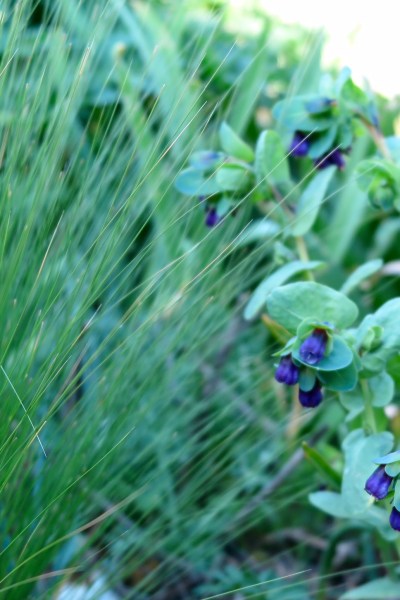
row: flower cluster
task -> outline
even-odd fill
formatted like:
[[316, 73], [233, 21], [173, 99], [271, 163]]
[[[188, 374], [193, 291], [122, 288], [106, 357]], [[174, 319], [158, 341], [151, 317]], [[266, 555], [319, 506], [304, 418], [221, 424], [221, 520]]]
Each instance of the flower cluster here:
[[[292, 156], [299, 157], [304, 157], [308, 155], [315, 137], [315, 134], [307, 134], [306, 132], [296, 131], [290, 144], [289, 151]], [[323, 169], [329, 166], [333, 165], [339, 168], [339, 170], [343, 170], [345, 166], [344, 151], [334, 146], [333, 148], [314, 159], [314, 164], [317, 169]]]
[[[386, 465], [381, 463], [367, 480], [365, 486], [366, 492], [378, 500], [384, 499], [388, 494], [392, 484], [395, 478], [389, 475], [386, 471]], [[390, 514], [389, 523], [394, 530], [400, 531], [400, 511], [394, 506], [393, 506]]]
[[[316, 328], [302, 343], [299, 349], [299, 354], [302, 361], [311, 367], [316, 365], [324, 358], [327, 346], [328, 336], [325, 330]], [[275, 373], [275, 378], [278, 382], [291, 386], [298, 384], [300, 379], [301, 370], [306, 368], [302, 363], [298, 361], [290, 354], [286, 354], [281, 357], [280, 362]], [[313, 408], [317, 406], [322, 402], [323, 396], [321, 383], [316, 375], [311, 386], [307, 386], [306, 389], [302, 389], [302, 385], [299, 386], [299, 400], [302, 406], [308, 408]]]

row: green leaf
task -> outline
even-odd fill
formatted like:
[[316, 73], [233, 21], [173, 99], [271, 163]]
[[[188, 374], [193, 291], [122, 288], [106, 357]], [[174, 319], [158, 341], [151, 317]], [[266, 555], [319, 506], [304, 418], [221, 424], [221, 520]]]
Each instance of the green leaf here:
[[296, 219], [292, 226], [292, 233], [296, 236], [301, 236], [308, 232], [314, 223], [319, 211], [321, 205], [323, 201], [329, 184], [336, 170], [336, 166], [331, 166], [318, 172], [307, 186], [301, 195], [297, 209]]
[[346, 422], [352, 421], [356, 417], [362, 413], [364, 409], [364, 402], [363, 398], [362, 393], [358, 385], [354, 390], [339, 393], [339, 398], [341, 403], [348, 412], [348, 414], [346, 418]]
[[216, 211], [218, 216], [222, 218], [223, 217], [231, 210], [234, 205], [234, 203], [231, 199], [224, 197], [222, 197], [216, 204]]
[[394, 477], [392, 478], [397, 477], [400, 473], [400, 460], [399, 458], [399, 462], [391, 463], [386, 465], [385, 467], [385, 471], [389, 476]]
[[312, 282], [299, 282], [279, 287], [270, 294], [267, 300], [267, 308], [272, 318], [286, 328], [292, 334], [296, 333], [298, 325], [306, 318], [311, 318], [322, 321], [327, 321], [339, 329], [349, 327], [358, 316], [358, 307], [344, 295], [326, 286]]
[[400, 298], [394, 298], [383, 305], [374, 313], [365, 317], [357, 331], [357, 341], [358, 347], [361, 347], [363, 341], [368, 331], [371, 327], [377, 326], [382, 327], [383, 331], [379, 346], [373, 350], [364, 354], [362, 358], [362, 365], [367, 371], [374, 372], [378, 372], [384, 369], [388, 360], [400, 352], [400, 321], [399, 317], [400, 311]]
[[261, 33], [257, 42], [252, 59], [244, 71], [237, 75], [235, 88], [232, 99], [229, 106], [228, 119], [234, 130], [240, 133], [245, 130], [254, 113], [255, 106], [261, 93], [265, 86], [267, 76], [266, 69], [266, 62], [268, 61], [269, 51], [267, 40], [267, 33], [264, 29]]
[[315, 96], [314, 98], [310, 98], [305, 104], [307, 111], [312, 114], [318, 114], [327, 112], [331, 111], [333, 105], [335, 101], [329, 98], [322, 96]]
[[209, 196], [220, 192], [221, 190], [214, 177], [206, 177], [198, 170], [193, 168], [189, 168], [182, 171], [178, 176], [175, 182], [175, 186], [178, 191], [189, 196]]
[[391, 155], [396, 163], [400, 163], [400, 138], [397, 136], [390, 136], [385, 138], [385, 142], [388, 148]]
[[267, 298], [271, 291], [295, 275], [304, 271], [320, 268], [325, 264], [319, 261], [301, 262], [303, 261], [293, 261], [293, 262], [286, 264], [270, 275], [265, 278], [257, 287], [246, 306], [244, 313], [244, 317], [246, 320], [250, 320], [256, 317], [259, 312], [264, 306]]
[[286, 129], [293, 131], [299, 130], [305, 132], [312, 132], [326, 130], [332, 125], [332, 119], [318, 116], [314, 116], [307, 111], [306, 103], [310, 100], [310, 96], [296, 96], [276, 103], [273, 109], [273, 115], [275, 119], [284, 125]]
[[232, 164], [226, 164], [219, 168], [216, 173], [216, 181], [220, 189], [224, 191], [240, 191], [249, 186], [251, 180], [249, 171], [240, 166]]
[[334, 124], [328, 129], [318, 134], [315, 134], [312, 138], [312, 140], [308, 154], [309, 158], [313, 159], [317, 159], [328, 152], [334, 147], [334, 143], [337, 135], [338, 129], [337, 125]]
[[303, 391], [307, 392], [311, 390], [314, 386], [316, 379], [316, 374], [314, 370], [307, 368], [306, 369], [302, 369], [300, 372], [299, 383], [299, 388]]
[[[312, 365], [312, 368], [318, 371], [338, 371], [345, 368], [353, 362], [353, 353], [341, 337], [335, 335], [333, 338], [333, 343], [331, 352], [316, 364]], [[303, 365], [310, 366], [307, 362], [302, 359], [299, 352], [301, 343], [300, 340], [292, 352], [294, 358]]]
[[385, 210], [392, 208], [394, 201], [398, 198], [400, 183], [400, 168], [392, 162], [386, 159], [375, 159], [363, 160], [358, 166], [356, 171], [357, 181], [360, 188], [367, 192], [369, 201], [374, 207], [381, 208]]
[[382, 450], [387, 452], [393, 446], [393, 435], [388, 432], [384, 432], [367, 436], [360, 428], [348, 434], [343, 443], [343, 448], [345, 459], [345, 467], [343, 473], [341, 493], [337, 493], [326, 491], [315, 492], [310, 495], [310, 501], [314, 506], [335, 517], [355, 519], [362, 521], [367, 525], [375, 527], [386, 539], [391, 540], [395, 539], [397, 534], [389, 526], [386, 510], [376, 506], [364, 489], [365, 483], [373, 469], [374, 456]]
[[251, 147], [243, 141], [229, 125], [225, 122], [223, 122], [220, 128], [219, 133], [220, 141], [222, 149], [228, 154], [234, 157], [247, 162], [252, 162], [254, 159], [254, 153]]
[[353, 82], [351, 78], [348, 78], [343, 85], [341, 89], [340, 95], [340, 99], [344, 101], [350, 109], [356, 112], [363, 112], [369, 106], [370, 102], [369, 98], [365, 92]]
[[224, 158], [224, 154], [210, 150], [204, 150], [195, 152], [191, 155], [189, 160], [191, 167], [198, 170], [205, 171], [214, 169]]
[[348, 278], [342, 287], [341, 292], [347, 295], [363, 281], [367, 279], [377, 272], [382, 268], [383, 264], [382, 259], [374, 259], [362, 265], [356, 269]]
[[275, 238], [280, 231], [280, 227], [276, 222], [271, 219], [264, 218], [255, 221], [248, 226], [239, 237], [236, 243], [236, 246], [243, 246], [253, 242], [260, 241], [265, 241], [266, 239]]
[[290, 175], [288, 161], [286, 157], [286, 153], [280, 137], [275, 131], [267, 130], [261, 133], [258, 139], [256, 147], [255, 167], [257, 176], [259, 183], [266, 182], [274, 186], [280, 183], [285, 182], [290, 180]]
[[380, 465], [383, 464], [391, 464], [396, 462], [400, 460], [400, 450], [397, 450], [378, 457], [373, 459], [373, 462]]
[[[364, 157], [369, 150], [370, 142], [367, 136], [363, 136], [354, 141], [351, 154], [345, 170], [341, 175], [342, 182], [341, 187], [336, 190], [334, 202], [329, 219], [329, 227], [325, 229], [324, 241], [331, 260], [333, 264], [341, 264], [344, 257], [352, 246], [356, 235], [363, 221], [363, 216], [368, 206], [366, 199], [366, 193], [361, 190], [354, 175], [354, 168]], [[381, 253], [375, 253], [376, 256], [381, 256]]]
[[331, 484], [334, 488], [340, 489], [341, 481], [341, 476], [329, 463], [320, 452], [313, 448], [309, 446], [306, 442], [302, 442], [302, 446], [305, 456], [314, 466], [322, 475], [327, 482]]
[[357, 370], [353, 362], [344, 368], [338, 371], [320, 371], [318, 376], [322, 383], [329, 389], [340, 392], [353, 390], [357, 384], [358, 376]]
[[395, 389], [394, 382], [390, 375], [385, 371], [384, 371], [374, 376], [368, 380], [369, 388], [371, 393], [373, 406], [378, 407], [384, 407], [392, 401], [394, 394]]
[[369, 582], [347, 592], [340, 596], [339, 600], [398, 600], [400, 597], [400, 583], [391, 579], [388, 577], [383, 577], [370, 582]]

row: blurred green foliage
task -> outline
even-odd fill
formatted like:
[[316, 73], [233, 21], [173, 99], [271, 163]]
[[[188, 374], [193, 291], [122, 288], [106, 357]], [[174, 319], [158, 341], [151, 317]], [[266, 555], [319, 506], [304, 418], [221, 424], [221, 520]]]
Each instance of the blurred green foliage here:
[[[232, 28], [229, 5], [224, 2], [165, 2], [4, 0], [1, 7], [0, 82], [0, 281], [0, 363], [22, 400], [46, 450], [45, 458], [13, 388], [0, 371], [2, 418], [0, 422], [0, 591], [8, 599], [53, 597], [65, 580], [85, 581], [93, 571], [105, 574], [105, 587], [125, 598], [203, 598], [254, 584], [258, 587], [231, 597], [310, 599], [319, 583], [302, 573], [330, 549], [326, 540], [335, 525], [307, 503], [307, 494], [325, 483], [297, 449], [301, 439], [322, 444], [339, 471], [341, 466], [334, 444], [345, 413], [334, 403], [323, 413], [300, 418], [292, 402], [275, 387], [267, 357], [276, 344], [261, 326], [246, 325], [240, 317], [249, 292], [288, 250], [264, 230], [258, 243], [240, 243], [240, 235], [253, 216], [248, 206], [221, 228], [205, 231], [197, 200], [186, 200], [173, 185], [192, 151], [212, 147], [223, 119], [251, 144], [272, 119], [271, 107], [287, 95], [310, 90], [318, 77], [322, 36], [282, 26], [259, 12], [252, 15], [260, 33]], [[352, 195], [352, 218], [344, 211], [354, 190], [344, 174], [326, 240], [326, 252], [337, 255], [337, 268], [326, 276], [331, 284], [372, 249], [390, 261], [394, 256], [400, 219], [373, 220]], [[351, 550], [333, 566], [337, 570], [371, 564], [375, 560], [352, 541]], [[373, 300], [367, 291], [354, 294], [363, 308], [388, 297], [396, 282], [389, 280], [378, 287]], [[347, 579], [339, 575], [327, 585], [327, 599], [347, 588]], [[351, 255], [346, 254], [356, 229], [361, 233]], [[364, 157], [369, 148], [353, 149]], [[297, 574], [289, 583], [280, 577]], [[349, 582], [362, 580], [362, 571]]]

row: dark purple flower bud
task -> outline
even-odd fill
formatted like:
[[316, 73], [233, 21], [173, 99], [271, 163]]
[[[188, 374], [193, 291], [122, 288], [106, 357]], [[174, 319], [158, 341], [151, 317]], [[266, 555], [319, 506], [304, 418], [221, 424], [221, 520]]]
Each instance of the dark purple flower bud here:
[[298, 157], [302, 157], [306, 156], [308, 152], [310, 147], [310, 143], [306, 136], [299, 132], [295, 132], [292, 141], [290, 145], [289, 152], [294, 156]]
[[397, 531], [400, 531], [400, 512], [394, 507], [393, 506], [390, 516], [389, 521], [392, 528]]
[[380, 500], [386, 497], [393, 479], [385, 471], [385, 465], [380, 465], [372, 474], [367, 480], [365, 485], [365, 489], [367, 493]]
[[221, 218], [217, 213], [217, 211], [215, 207], [207, 207], [206, 211], [206, 215], [205, 222], [206, 226], [211, 228], [218, 224], [220, 222]]
[[302, 344], [299, 351], [301, 358], [307, 363], [311, 365], [317, 364], [324, 356], [325, 351], [328, 338], [325, 330], [321, 329], [315, 329], [313, 332]]
[[337, 166], [341, 170], [343, 170], [345, 166], [345, 161], [342, 152], [338, 149], [336, 149], [314, 161], [315, 166], [319, 169], [323, 169], [329, 166], [333, 165]]
[[292, 361], [290, 355], [282, 356], [278, 366], [275, 373], [275, 378], [279, 383], [283, 383], [290, 386], [298, 383], [300, 370]]
[[317, 406], [322, 402], [323, 398], [323, 394], [321, 388], [321, 384], [317, 379], [313, 388], [309, 391], [304, 391], [299, 388], [299, 400], [302, 406], [306, 408], [313, 408]]

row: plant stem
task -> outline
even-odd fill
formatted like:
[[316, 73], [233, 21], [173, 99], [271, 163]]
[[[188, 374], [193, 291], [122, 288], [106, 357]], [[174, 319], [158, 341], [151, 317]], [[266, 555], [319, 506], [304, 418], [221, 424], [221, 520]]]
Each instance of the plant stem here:
[[370, 391], [367, 380], [363, 379], [360, 380], [364, 403], [365, 410], [364, 417], [364, 428], [370, 432], [376, 433], [378, 429], [372, 404], [372, 400]]
[[[295, 238], [296, 246], [299, 258], [304, 262], [308, 262], [310, 260], [307, 248], [303, 237], [299, 236]], [[310, 270], [306, 271], [306, 278], [310, 281], [315, 281], [314, 275]]]
[[377, 147], [380, 151], [384, 158], [389, 159], [387, 160], [393, 161], [391, 154], [388, 148], [384, 137], [380, 131], [365, 119], [361, 118], [362, 121], [369, 132], [373, 140]]

